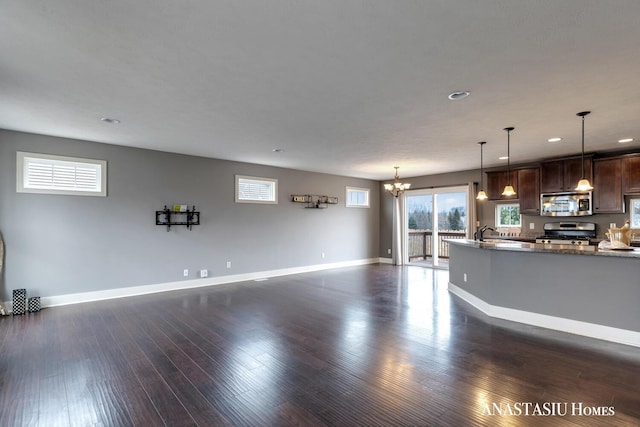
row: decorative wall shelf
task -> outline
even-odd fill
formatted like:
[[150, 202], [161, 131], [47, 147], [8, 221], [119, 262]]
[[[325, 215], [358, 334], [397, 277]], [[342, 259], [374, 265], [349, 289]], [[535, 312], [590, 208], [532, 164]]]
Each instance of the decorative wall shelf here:
[[193, 206], [191, 210], [187, 208], [186, 210], [171, 210], [165, 205], [163, 210], [156, 211], [156, 225], [166, 226], [169, 232], [171, 225], [185, 225], [190, 231], [193, 225], [200, 225], [200, 212], [195, 210], [195, 206]]
[[305, 203], [307, 208], [321, 209], [326, 208], [330, 205], [334, 204], [338, 204], [338, 198], [329, 196], [321, 195], [311, 195], [291, 195], [292, 202], [299, 203]]

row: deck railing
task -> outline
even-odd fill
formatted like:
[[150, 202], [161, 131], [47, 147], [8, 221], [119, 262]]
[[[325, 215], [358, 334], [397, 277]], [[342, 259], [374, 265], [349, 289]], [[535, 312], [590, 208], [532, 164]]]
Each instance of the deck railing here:
[[[408, 243], [409, 261], [420, 259], [426, 260], [432, 258], [432, 244], [433, 234], [432, 230], [411, 230], [409, 233]], [[466, 238], [466, 233], [463, 231], [440, 231], [438, 234], [438, 258], [449, 259], [449, 244], [443, 240], [446, 239], [462, 239]]]

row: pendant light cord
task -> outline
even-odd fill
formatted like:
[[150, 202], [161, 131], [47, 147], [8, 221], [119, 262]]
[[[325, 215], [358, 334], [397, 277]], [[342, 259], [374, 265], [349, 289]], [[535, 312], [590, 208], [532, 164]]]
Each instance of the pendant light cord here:
[[510, 132], [515, 129], [513, 128], [515, 127], [508, 127], [503, 129], [508, 132], [507, 133], [508, 143], [507, 151], [508, 169], [508, 173], [507, 180], [509, 184], [511, 184], [510, 165]]
[[581, 159], [582, 165], [582, 180], [586, 179], [585, 178], [584, 157], [585, 152], [584, 145], [584, 138], [585, 116], [590, 114], [592, 112], [588, 111], [584, 111], [576, 114], [578, 116], [582, 118], [582, 155]]
[[484, 179], [483, 172], [483, 143], [480, 143], [481, 149], [481, 190], [484, 190], [484, 186], [483, 177]]
[[507, 155], [508, 165], [508, 174], [507, 181], [510, 183], [510, 143], [510, 130], [507, 130], [508, 138], [508, 151]]
[[582, 179], [585, 179], [584, 157], [584, 151], [585, 153], [584, 144], [584, 133], [585, 119], [585, 115], [582, 115]]

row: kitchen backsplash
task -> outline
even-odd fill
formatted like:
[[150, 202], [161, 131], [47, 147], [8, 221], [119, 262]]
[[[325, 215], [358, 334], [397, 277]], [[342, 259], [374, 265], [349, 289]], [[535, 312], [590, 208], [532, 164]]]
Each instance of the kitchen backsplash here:
[[[596, 237], [602, 239], [606, 238], [605, 234], [609, 228], [610, 224], [614, 223], [619, 227], [623, 226], [625, 221], [629, 219], [629, 214], [596, 214], [596, 215], [581, 217], [566, 217], [562, 218], [554, 217], [545, 217], [526, 215], [522, 215], [522, 228], [521, 237], [534, 238], [540, 235], [544, 234], [543, 227], [545, 223], [550, 222], [575, 221], [578, 222], [594, 222], [596, 225]], [[530, 229], [530, 224], [534, 224], [534, 229]]]
[[510, 227], [506, 228], [497, 227], [496, 230], [496, 234], [497, 234], [502, 237], [516, 237], [521, 236], [521, 228]]

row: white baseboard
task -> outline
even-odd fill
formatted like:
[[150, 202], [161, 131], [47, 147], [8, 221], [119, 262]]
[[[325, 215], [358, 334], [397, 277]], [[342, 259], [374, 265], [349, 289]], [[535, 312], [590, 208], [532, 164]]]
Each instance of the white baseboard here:
[[380, 257], [378, 262], [382, 264], [393, 264], [393, 262], [392, 258], [384, 258]]
[[481, 311], [488, 316], [492, 317], [540, 327], [574, 334], [632, 346], [636, 347], [640, 347], [640, 332], [606, 326], [536, 313], [514, 309], [491, 305], [477, 297], [449, 282], [448, 287], [449, 291]]
[[[380, 263], [382, 258], [365, 259], [348, 261], [289, 268], [241, 274], [180, 281], [104, 290], [45, 297], [41, 297], [41, 307], [48, 307], [127, 297], [162, 292], [187, 289], [254, 280], [265, 279], [281, 276], [362, 265]], [[10, 313], [12, 310], [12, 301], [7, 301], [6, 305]]]

